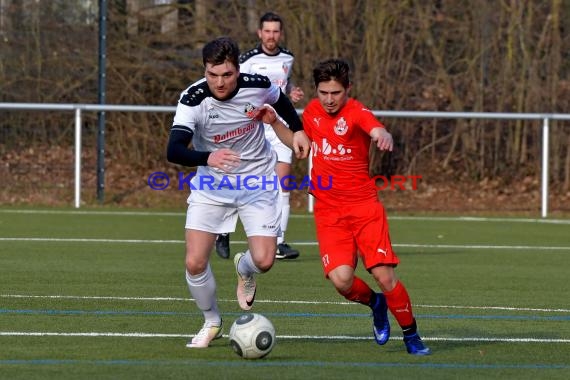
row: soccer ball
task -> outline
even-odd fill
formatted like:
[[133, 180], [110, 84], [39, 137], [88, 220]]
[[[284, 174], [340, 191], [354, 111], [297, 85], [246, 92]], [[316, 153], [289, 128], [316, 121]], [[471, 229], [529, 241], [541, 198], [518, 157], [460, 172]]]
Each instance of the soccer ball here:
[[229, 334], [230, 343], [235, 353], [245, 359], [253, 359], [262, 358], [269, 354], [275, 345], [275, 330], [273, 325], [270, 320], [260, 314], [254, 313], [242, 314], [238, 319], [236, 319], [231, 327]]

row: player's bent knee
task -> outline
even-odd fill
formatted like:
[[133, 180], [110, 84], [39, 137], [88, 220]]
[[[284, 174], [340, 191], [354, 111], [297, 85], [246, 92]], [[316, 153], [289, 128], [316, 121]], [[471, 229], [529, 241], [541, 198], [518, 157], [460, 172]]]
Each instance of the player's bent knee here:
[[208, 263], [207, 261], [195, 260], [196, 259], [187, 258], [186, 261], [186, 270], [192, 275], [196, 275], [202, 273], [206, 270]]
[[329, 279], [335, 288], [339, 293], [344, 295], [347, 291], [348, 293], [352, 287], [353, 279], [342, 276], [337, 276], [333, 278], [329, 276]]
[[258, 251], [255, 253], [252, 252], [252, 258], [253, 262], [257, 269], [262, 273], [267, 272], [273, 266], [275, 259], [275, 253], [276, 247], [271, 249], [265, 249], [262, 251]]
[[274, 258], [275, 254], [273, 253], [272, 255], [265, 257], [261, 260], [257, 262], [255, 262], [256, 266], [262, 273], [266, 272], [271, 269], [274, 263]]

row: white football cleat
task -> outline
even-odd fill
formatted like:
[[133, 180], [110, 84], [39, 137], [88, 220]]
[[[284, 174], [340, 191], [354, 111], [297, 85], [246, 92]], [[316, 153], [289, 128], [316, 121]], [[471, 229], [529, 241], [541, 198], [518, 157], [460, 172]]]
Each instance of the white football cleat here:
[[219, 326], [213, 326], [206, 322], [201, 329], [186, 345], [187, 348], [207, 348], [211, 341], [222, 337], [222, 324]]
[[244, 310], [247, 311], [251, 309], [255, 299], [256, 289], [256, 283], [254, 277], [252, 276], [248, 278], [243, 278], [238, 270], [238, 265], [240, 260], [246, 253], [241, 252], [236, 254], [234, 258], [234, 262], [238, 279], [236, 293], [239, 306]]

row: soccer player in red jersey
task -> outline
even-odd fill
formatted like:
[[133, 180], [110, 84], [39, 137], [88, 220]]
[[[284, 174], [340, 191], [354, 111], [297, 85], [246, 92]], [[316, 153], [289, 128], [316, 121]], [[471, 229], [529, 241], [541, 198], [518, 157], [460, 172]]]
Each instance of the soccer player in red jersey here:
[[[393, 137], [367, 107], [349, 96], [350, 85], [349, 66], [344, 60], [330, 59], [317, 64], [312, 73], [318, 97], [309, 102], [302, 115], [304, 129], [310, 140], [313, 165], [311, 173], [311, 193], [316, 199], [314, 210], [317, 236], [324, 273], [342, 296], [349, 300], [369, 306], [373, 313], [373, 331], [376, 342], [382, 346], [390, 338], [390, 326], [387, 313], [388, 308], [403, 330], [404, 342], [408, 353], [416, 355], [428, 355], [431, 351], [425, 346], [418, 333], [410, 298], [406, 289], [394, 272], [399, 260], [392, 248], [385, 209], [379, 199], [374, 181], [369, 177], [369, 150], [371, 142], [380, 150], [393, 151]], [[377, 293], [355, 274], [358, 256], [383, 292]]]

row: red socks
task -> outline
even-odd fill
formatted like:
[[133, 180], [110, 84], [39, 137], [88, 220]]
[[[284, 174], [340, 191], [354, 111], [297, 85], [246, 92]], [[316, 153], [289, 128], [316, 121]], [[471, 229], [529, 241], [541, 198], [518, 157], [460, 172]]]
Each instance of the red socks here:
[[354, 275], [352, 287], [345, 293], [338, 292], [348, 300], [366, 305], [370, 305], [370, 299], [373, 293], [372, 289], [368, 285], [368, 284], [358, 277]]
[[414, 317], [413, 315], [411, 301], [406, 289], [402, 283], [398, 281], [395, 287], [389, 292], [384, 292], [384, 293], [388, 307], [400, 326], [404, 327], [412, 325], [414, 322]]
[[[406, 289], [402, 283], [398, 281], [395, 287], [390, 291], [384, 293], [388, 307], [400, 326], [403, 327], [412, 326], [414, 323], [414, 319], [411, 301]], [[368, 285], [368, 284], [358, 277], [354, 276], [352, 287], [347, 292], [343, 293], [339, 292], [342, 296], [348, 300], [370, 306], [371, 297], [373, 296], [374, 292]]]

